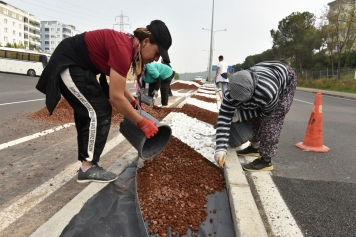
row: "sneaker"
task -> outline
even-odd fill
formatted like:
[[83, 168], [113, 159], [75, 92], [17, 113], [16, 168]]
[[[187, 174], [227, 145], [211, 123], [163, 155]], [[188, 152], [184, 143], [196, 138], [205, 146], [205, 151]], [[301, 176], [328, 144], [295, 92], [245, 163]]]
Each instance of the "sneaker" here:
[[255, 172], [260, 171], [272, 171], [274, 168], [271, 162], [266, 162], [260, 157], [259, 157], [252, 162], [248, 164], [242, 166], [245, 171]]
[[249, 146], [242, 150], [236, 151], [237, 154], [243, 156], [252, 156], [259, 157], [260, 153], [259, 155], [259, 149], [257, 148], [253, 148], [250, 144]]
[[81, 168], [79, 169], [78, 173], [78, 177], [77, 182], [80, 183], [94, 182], [107, 183], [111, 182], [117, 179], [118, 177], [117, 175], [111, 172], [107, 171], [101, 167], [98, 166], [98, 164], [94, 164], [85, 172], [83, 172]]

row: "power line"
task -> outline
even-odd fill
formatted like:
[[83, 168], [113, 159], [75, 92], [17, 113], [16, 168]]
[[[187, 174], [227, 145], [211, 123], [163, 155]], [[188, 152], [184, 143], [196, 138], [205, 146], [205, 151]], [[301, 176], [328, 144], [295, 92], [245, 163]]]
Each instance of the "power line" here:
[[72, 16], [74, 17], [83, 19], [89, 21], [97, 23], [97, 21], [90, 20], [85, 18], [80, 17], [69, 14], [59, 11], [55, 10], [39, 5], [29, 2], [22, 0], [20, 0], [20, 1], [28, 3], [32, 5], [38, 6], [43, 8], [51, 10], [57, 12], [67, 15]]
[[[58, 6], [44, 2], [37, 0], [37, 2], [41, 2], [47, 5], [53, 6], [58, 8], [62, 8], [63, 10], [70, 11], [84, 15], [91, 16], [91, 17], [93, 16], [88, 14], [82, 13], [68, 9]], [[105, 20], [109, 20], [110, 19], [106, 19], [101, 17], [95, 16], [95, 18], [100, 18]]]
[[61, 1], [68, 4], [78, 7], [82, 9], [84, 9], [88, 11], [90, 11], [96, 14], [98, 14], [98, 12], [93, 11], [87, 8], [83, 8], [83, 6], [79, 6], [72, 3], [61, 0], [59, 1]]

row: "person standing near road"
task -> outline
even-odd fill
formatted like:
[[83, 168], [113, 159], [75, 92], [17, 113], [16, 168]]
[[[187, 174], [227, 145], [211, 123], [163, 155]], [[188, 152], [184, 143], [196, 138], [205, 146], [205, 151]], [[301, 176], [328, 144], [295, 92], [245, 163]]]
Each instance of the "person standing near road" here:
[[224, 59], [222, 55], [221, 54], [218, 58], [219, 62], [217, 66], [216, 74], [215, 77], [216, 83], [217, 83], [219, 87], [217, 88], [221, 89], [223, 94], [225, 93], [227, 87], [228, 81], [229, 83], [228, 74], [228, 66]]
[[[159, 20], [154, 20], [145, 28], [138, 28], [131, 34], [105, 29], [90, 31], [65, 39], [57, 46], [42, 74], [36, 86], [37, 89], [46, 95], [46, 105], [51, 115], [62, 95], [74, 109], [74, 118], [77, 131], [78, 153], [78, 159], [83, 164], [78, 173], [78, 182], [82, 183], [89, 182], [110, 182], [119, 178], [116, 174], [109, 172], [98, 166], [99, 161], [107, 139], [111, 123], [112, 105], [122, 114], [140, 127], [147, 139], [153, 136], [159, 131], [155, 123], [142, 117], [134, 108], [139, 108], [137, 101], [131, 94], [126, 86], [126, 77], [131, 67], [135, 75], [139, 75], [144, 65], [158, 60], [161, 56], [165, 61], [170, 62], [168, 51], [172, 43], [171, 35], [165, 23]], [[99, 85], [95, 75], [101, 73]], [[106, 75], [111, 77], [109, 86], [106, 80]]]
[[252, 68], [245, 70], [238, 71], [231, 76], [227, 91], [224, 94], [218, 117], [216, 133], [216, 147], [214, 157], [217, 163], [221, 166], [224, 164], [230, 132], [229, 131], [232, 120], [241, 122], [247, 120], [251, 126], [254, 133], [250, 146], [236, 153], [243, 156], [252, 155], [259, 157], [252, 162], [243, 166], [243, 169], [249, 171], [269, 171], [274, 169], [271, 159], [276, 155], [280, 134], [285, 117], [291, 106], [296, 88], [297, 78], [293, 69], [280, 62], [273, 61], [271, 62], [262, 62], [257, 64]]

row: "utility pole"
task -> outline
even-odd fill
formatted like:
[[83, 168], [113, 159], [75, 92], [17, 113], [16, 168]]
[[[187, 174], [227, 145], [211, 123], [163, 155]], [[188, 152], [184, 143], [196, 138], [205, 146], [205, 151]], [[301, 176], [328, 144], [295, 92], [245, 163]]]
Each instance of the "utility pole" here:
[[129, 25], [132, 26], [129, 24], [124, 22], [124, 18], [126, 17], [128, 21], [129, 20], [128, 16], [123, 15], [122, 10], [120, 15], [115, 17], [115, 22], [117, 18], [120, 18], [120, 22], [119, 23], [115, 23], [113, 26], [114, 29], [115, 25], [120, 25], [120, 32], [124, 32], [124, 27], [125, 25]]
[[214, 0], [213, 1], [212, 11], [212, 15], [211, 32], [210, 49], [209, 67], [209, 76], [208, 80], [210, 81], [214, 81], [211, 76], [212, 66], [212, 60], [213, 44], [213, 32], [214, 16]]

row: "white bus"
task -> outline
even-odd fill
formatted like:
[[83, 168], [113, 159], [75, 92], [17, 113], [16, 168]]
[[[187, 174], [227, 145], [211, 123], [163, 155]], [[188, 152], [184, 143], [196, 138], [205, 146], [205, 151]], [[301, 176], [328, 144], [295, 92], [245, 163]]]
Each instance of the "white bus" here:
[[44, 68], [47, 64], [49, 59], [50, 54], [38, 53], [22, 49], [9, 48], [5, 47], [0, 47], [0, 71], [3, 72], [25, 74], [29, 76], [40, 76]]

